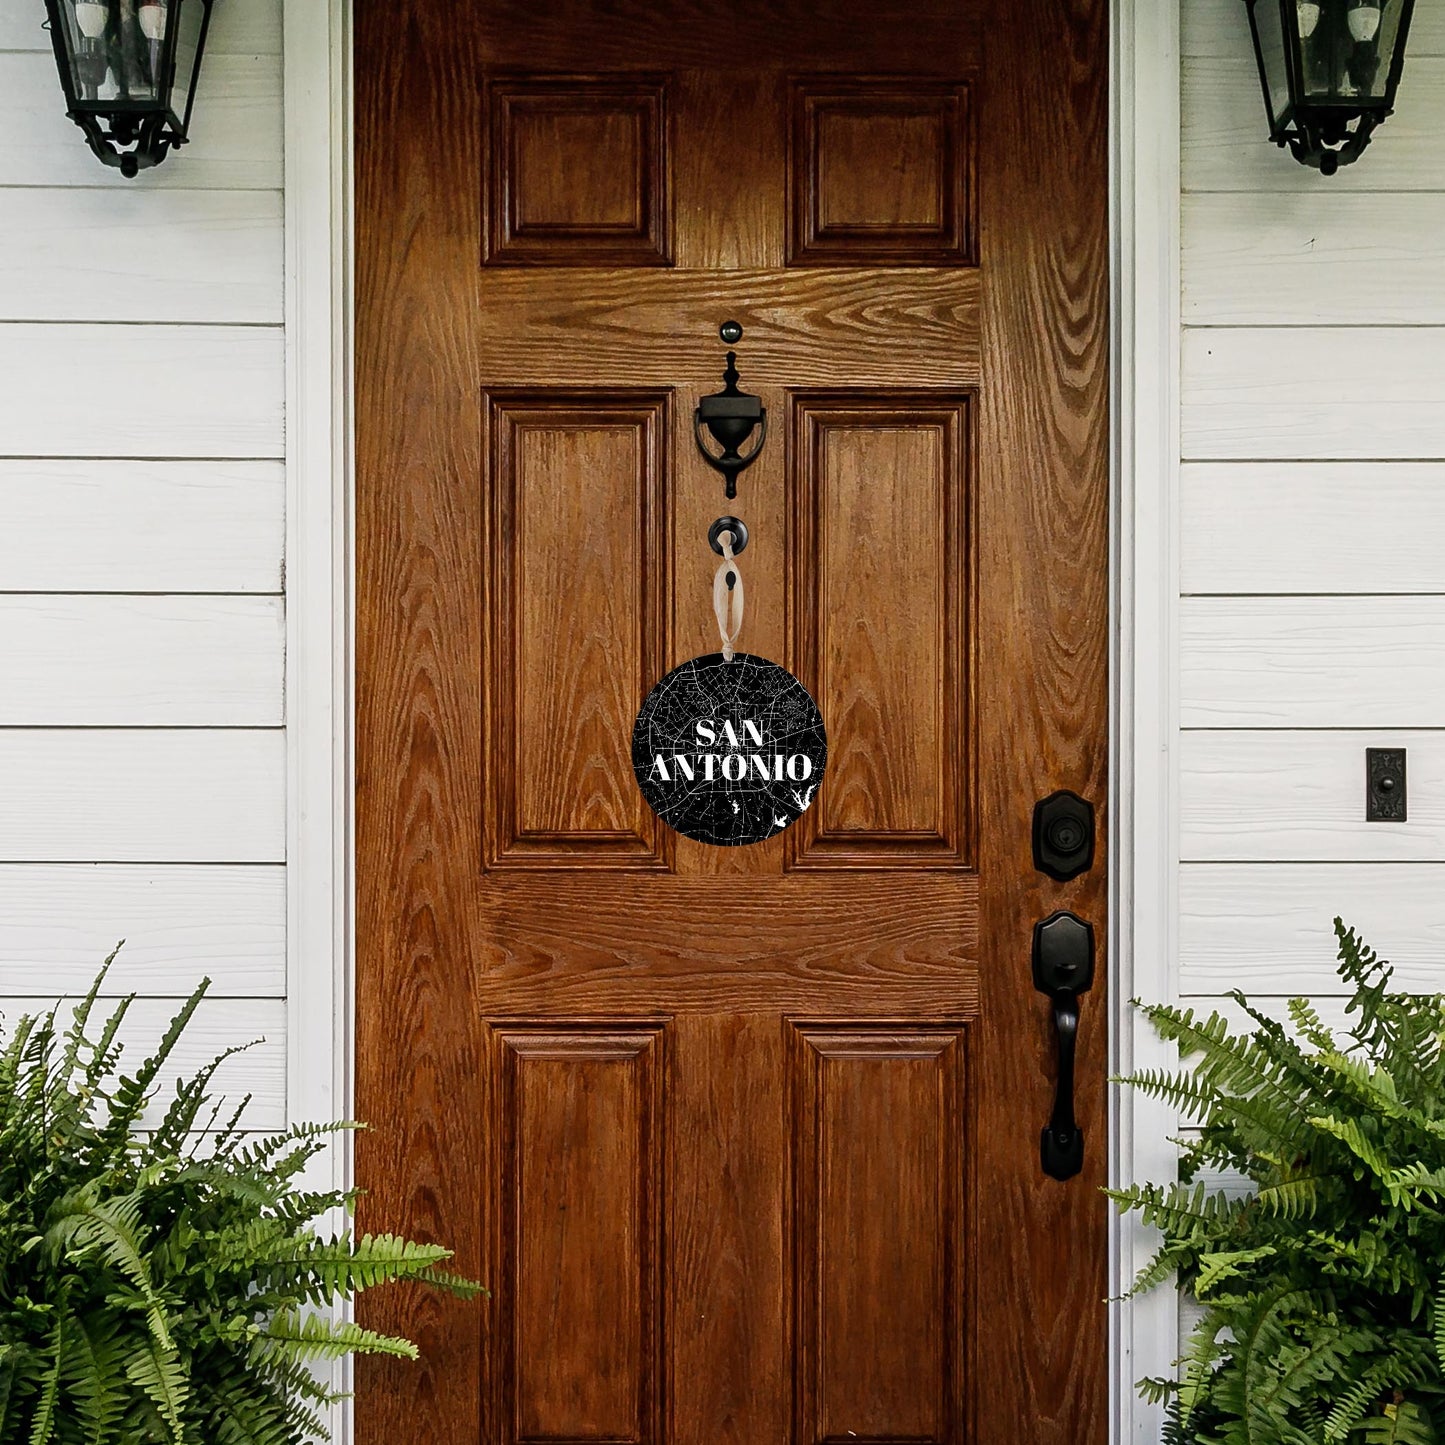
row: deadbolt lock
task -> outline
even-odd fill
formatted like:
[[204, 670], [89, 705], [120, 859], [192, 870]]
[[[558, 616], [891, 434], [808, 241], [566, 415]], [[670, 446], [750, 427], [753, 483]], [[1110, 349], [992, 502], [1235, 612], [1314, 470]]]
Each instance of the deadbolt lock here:
[[1057, 881], [1069, 881], [1093, 866], [1095, 849], [1094, 809], [1089, 802], [1071, 791], [1060, 790], [1041, 800], [1035, 806], [1033, 821], [1033, 855], [1035, 868]]

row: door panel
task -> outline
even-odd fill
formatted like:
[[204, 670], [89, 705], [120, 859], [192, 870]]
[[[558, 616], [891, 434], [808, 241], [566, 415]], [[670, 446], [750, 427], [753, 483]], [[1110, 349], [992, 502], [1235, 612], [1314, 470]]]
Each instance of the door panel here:
[[[488, 471], [492, 638], [486, 698], [490, 706], [490, 867], [665, 867], [669, 850], [664, 829], [641, 798], [631, 775], [631, 732], [636, 700], [662, 672], [665, 642], [667, 393], [568, 391], [491, 391], [486, 398], [491, 448]], [[588, 509], [577, 509], [571, 480], [586, 477]]]
[[826, 787], [787, 837], [792, 867], [964, 867], [970, 861], [969, 802], [973, 794], [967, 685], [970, 655], [969, 394], [861, 392], [791, 395], [793, 445], [788, 489], [793, 502], [791, 574], [797, 597], [793, 665], [829, 721], [830, 749]]
[[491, 1066], [500, 1094], [497, 1115], [499, 1208], [495, 1316], [489, 1335], [493, 1438], [506, 1440], [658, 1439], [663, 1364], [662, 1259], [664, 1028], [651, 1023], [628, 1029], [584, 1023], [518, 1021], [493, 1028]]
[[[1070, 906], [1105, 932], [1103, 869], [1061, 887], [1031, 870], [1032, 801], [1064, 785], [1104, 803], [1107, 649], [1104, 74], [1103, 0], [772, 6], [565, 0], [545, 7], [357, 0], [357, 599], [358, 1077], [363, 1225], [443, 1237], [494, 1292], [482, 1310], [400, 1289], [366, 1303], [368, 1320], [419, 1339], [424, 1361], [359, 1365], [359, 1441], [571, 1444], [1102, 1442], [1105, 1430], [1102, 984], [1086, 999], [1078, 1082], [1089, 1163], [1064, 1185], [1041, 1177], [1037, 1135], [1051, 1104], [1054, 1042], [1027, 959], [1033, 921]], [[796, 827], [756, 847], [718, 850], [671, 834], [642, 803], [630, 773], [631, 720], [647, 691], [670, 666], [715, 646], [707, 526], [730, 509], [748, 521], [746, 649], [787, 664], [817, 696], [829, 729], [830, 768]], [[719, 381], [718, 323], [742, 321], [741, 377], [767, 406], [773, 434], [730, 504], [692, 439], [691, 410]]]
[[964, 1102], [967, 1031], [962, 1027], [908, 1030], [894, 1025], [841, 1031], [829, 1026], [799, 1025], [793, 1031], [793, 1316], [796, 1320], [795, 1393], [798, 1440], [891, 1439], [954, 1441], [967, 1438], [960, 1307], [965, 1295], [967, 1129]]

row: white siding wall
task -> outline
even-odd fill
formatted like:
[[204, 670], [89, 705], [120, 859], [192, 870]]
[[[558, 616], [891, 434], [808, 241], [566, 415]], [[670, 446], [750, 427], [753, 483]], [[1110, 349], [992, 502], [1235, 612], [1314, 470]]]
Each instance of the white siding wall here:
[[[1182, 257], [1179, 758], [1181, 852], [1178, 991], [1188, 998], [1240, 987], [1260, 995], [1335, 992], [1331, 916], [1342, 913], [1400, 965], [1405, 982], [1440, 986], [1445, 968], [1445, 155], [1445, 3], [1420, 0], [1396, 113], [1357, 164], [1325, 179], [1268, 144], [1243, 5], [1237, 0], [1182, 0]], [[1375, 744], [1408, 748], [1409, 823], [1365, 822], [1365, 748]]]
[[0, 1007], [7, 1016], [83, 989], [116, 939], [127, 939], [107, 991], [143, 994], [133, 1033], [144, 1039], [204, 974], [213, 992], [186, 1045], [186, 1062], [197, 1063], [230, 1044], [265, 1039], [228, 1067], [226, 1087], [254, 1091], [253, 1127], [277, 1127], [286, 1113], [286, 944], [283, 534], [285, 529], [281, 0], [228, 0], [216, 7], [192, 145], [132, 182], [98, 164], [66, 117], [39, 0], [5, 0], [0, 12], [0, 378]]

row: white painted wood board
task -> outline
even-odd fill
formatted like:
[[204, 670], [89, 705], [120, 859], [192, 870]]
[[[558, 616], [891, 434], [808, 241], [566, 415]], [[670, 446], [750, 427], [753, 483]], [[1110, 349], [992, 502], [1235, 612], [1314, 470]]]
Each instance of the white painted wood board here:
[[[1445, 862], [1445, 731], [1360, 730], [1303, 732], [1295, 731], [1184, 732], [1179, 735], [1179, 797], [1180, 857], [1185, 862], [1255, 861], [1308, 862]], [[1407, 752], [1409, 822], [1366, 823], [1366, 747], [1405, 747]]]
[[286, 875], [282, 865], [214, 865], [0, 864], [0, 995], [71, 994], [86, 991], [101, 960], [123, 939], [125, 944], [109, 972], [107, 986], [114, 993], [135, 992], [154, 997], [185, 997], [208, 975], [220, 997], [285, 997]]
[[1332, 325], [1445, 324], [1445, 193], [1331, 194], [1310, 192], [1282, 194], [1195, 194], [1182, 197], [1182, 314], [1185, 325], [1306, 325], [1327, 321]]
[[[281, 0], [221, 0], [214, 6], [206, 51], [207, 56], [235, 54], [281, 54]], [[41, 50], [51, 53], [51, 40], [44, 28], [44, 0], [5, 0], [0, 12], [0, 50]]]
[[284, 468], [282, 462], [148, 462], [72, 460], [0, 460], [0, 592], [280, 593], [284, 542]]
[[1218, 463], [1195, 462], [1181, 468], [1180, 585], [1184, 594], [1390, 593], [1445, 593], [1445, 463], [1314, 462]]
[[4, 729], [0, 739], [0, 862], [120, 862], [235, 863], [280, 862], [285, 859], [285, 739], [282, 730], [134, 729]]
[[0, 655], [5, 658], [6, 685], [0, 692], [0, 726], [188, 726], [269, 727], [283, 722], [284, 606], [280, 597], [0, 595]]
[[1182, 339], [1182, 454], [1185, 459], [1445, 459], [1445, 334], [1436, 328], [1310, 327], [1185, 329]]
[[279, 327], [168, 326], [0, 324], [0, 450], [12, 457], [277, 458], [283, 456], [284, 338]]
[[1248, 993], [1327, 995], [1342, 989], [1335, 967], [1334, 916], [1339, 916], [1396, 966], [1396, 986], [1423, 991], [1445, 991], [1445, 864], [1198, 864], [1180, 869], [1179, 986], [1182, 995], [1218, 994], [1236, 987]]
[[188, 143], [157, 166], [127, 180], [117, 168], [105, 166], [90, 152], [78, 127], [67, 118], [53, 53], [38, 51], [0, 52], [0, 131], [7, 139], [0, 157], [0, 186], [81, 186], [142, 192], [160, 189], [279, 189], [282, 184], [282, 64], [280, 54], [218, 54], [206, 58]]
[[101, 188], [11, 188], [0, 200], [0, 320], [179, 322], [280, 324], [283, 310], [283, 250], [282, 197], [279, 191], [119, 191]]
[[1410, 57], [1394, 115], [1378, 128], [1362, 158], [1330, 178], [1300, 164], [1270, 141], [1258, 73], [1251, 55], [1228, 58], [1190, 58], [1183, 61], [1181, 162], [1184, 191], [1260, 191], [1281, 194], [1334, 194], [1365, 191], [1428, 191], [1445, 189], [1445, 157], [1438, 140], [1445, 121], [1445, 57]]
[[[175, 1080], [196, 1073], [226, 1049], [258, 1041], [253, 1048], [227, 1061], [214, 1077], [213, 1099], [224, 1095], [235, 1107], [248, 1092], [254, 1096], [240, 1123], [253, 1131], [274, 1132], [286, 1127], [285, 1006], [281, 1000], [241, 1000], [211, 997], [202, 1001], [158, 1081], [160, 1093], [145, 1117], [147, 1123], [158, 1123], [174, 1093]], [[126, 1015], [119, 1036], [124, 1048], [119, 1067], [123, 1073], [133, 1072], [152, 1052], [178, 1008], [175, 1000], [137, 999]], [[47, 998], [0, 998], [0, 1031], [6, 1038], [21, 1016], [44, 1013], [58, 1002], [53, 995]], [[90, 1021], [92, 1038], [111, 1011], [98, 1003]], [[60, 1017], [68, 1027], [74, 1004], [65, 1003]]]
[[[1241, 0], [1184, 0], [1180, 6], [1182, 54], [1188, 57], [1198, 56], [1252, 58], [1253, 54], [1246, 8]], [[1407, 50], [1407, 76], [1410, 61], [1423, 56], [1445, 56], [1445, 7], [1436, 0], [1420, 0], [1413, 14]]]
[[1180, 606], [1180, 718], [1183, 727], [1298, 728], [1361, 727], [1435, 727], [1445, 723], [1445, 596], [1421, 597], [1189, 597]]

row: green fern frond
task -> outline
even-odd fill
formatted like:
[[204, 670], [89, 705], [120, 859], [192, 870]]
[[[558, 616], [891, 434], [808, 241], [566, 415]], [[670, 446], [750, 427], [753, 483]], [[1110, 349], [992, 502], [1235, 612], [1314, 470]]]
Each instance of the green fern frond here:
[[1290, 1221], [1297, 1221], [1313, 1217], [1319, 1208], [1321, 1175], [1307, 1175], [1294, 1177], [1260, 1188], [1255, 1197], [1257, 1204], [1263, 1211]]
[[56, 1412], [64, 1351], [65, 1309], [62, 1299], [49, 1348], [49, 1361], [32, 1421], [29, 1437], [29, 1445], [48, 1445], [55, 1432]]
[[167, 1351], [174, 1347], [161, 1302], [157, 1295], [146, 1256], [147, 1234], [141, 1220], [143, 1196], [132, 1194], [109, 1200], [95, 1199], [93, 1186], [61, 1201], [55, 1210], [45, 1238], [53, 1251], [95, 1251], [134, 1286], [145, 1302], [147, 1321], [157, 1344]]
[[1245, 1266], [1274, 1258], [1278, 1252], [1273, 1245], [1263, 1245], [1241, 1250], [1218, 1250], [1203, 1257], [1192, 1279], [1192, 1288], [1197, 1297], [1203, 1301], [1221, 1282], [1236, 1280], [1249, 1276]]
[[189, 1385], [185, 1370], [175, 1352], [152, 1337], [128, 1354], [125, 1363], [126, 1374], [153, 1404], [168, 1428], [171, 1440], [177, 1445], [182, 1445], [183, 1430], [182, 1415], [189, 1396]]
[[1323, 1052], [1334, 1050], [1336, 1046], [1334, 1034], [1324, 1023], [1318, 1012], [1308, 999], [1297, 997], [1288, 1000], [1287, 1005], [1290, 1018], [1297, 1032], [1318, 1051]]
[[295, 1311], [285, 1311], [274, 1316], [267, 1326], [253, 1338], [252, 1346], [253, 1358], [282, 1357], [304, 1360], [334, 1360], [358, 1352], [416, 1359], [419, 1351], [410, 1341], [369, 1330], [350, 1322], [329, 1320], [317, 1314], [302, 1315]]
[[73, 1401], [88, 1438], [92, 1443], [112, 1439], [125, 1408], [126, 1382], [124, 1370], [124, 1351], [119, 1339], [116, 1319], [107, 1311], [97, 1311], [89, 1317], [77, 1317], [70, 1322], [65, 1343], [62, 1374], [68, 1398]]

